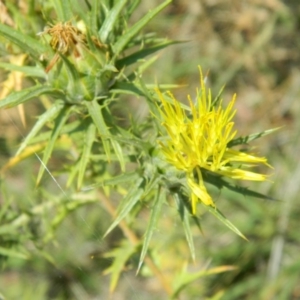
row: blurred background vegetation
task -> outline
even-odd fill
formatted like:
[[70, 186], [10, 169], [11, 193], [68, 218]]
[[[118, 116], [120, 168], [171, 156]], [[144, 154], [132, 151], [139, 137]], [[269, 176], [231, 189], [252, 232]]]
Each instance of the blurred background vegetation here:
[[[300, 34], [300, 6], [298, 0], [281, 1], [273, 0], [175, 0], [147, 26], [147, 30], [172, 39], [186, 41], [163, 50], [158, 60], [144, 75], [144, 80], [179, 84], [183, 87], [174, 91], [178, 99], [186, 102], [186, 94], [194, 92], [199, 83], [197, 64], [201, 66], [205, 73], [209, 70], [208, 83], [216, 93], [225, 83], [224, 100], [229, 100], [233, 94], [237, 93], [236, 127], [242, 135], [282, 126], [281, 130], [256, 142], [261, 155], [266, 156], [273, 167], [271, 182], [251, 184], [251, 188], [274, 197], [280, 201], [266, 201], [244, 197], [225, 191], [213, 191], [213, 195], [222, 211], [248, 238], [246, 242], [225, 227], [209, 214], [201, 215], [203, 235], [195, 228], [194, 235], [196, 251], [196, 261], [192, 262], [180, 221], [173, 217], [177, 212], [165, 206], [159, 229], [154, 234], [151, 242], [159, 259], [158, 264], [165, 270], [181, 269], [184, 265], [190, 271], [225, 265], [235, 265], [235, 270], [202, 278], [191, 284], [181, 295], [180, 299], [300, 299], [300, 245], [299, 222], [300, 208], [299, 199], [300, 161], [298, 156], [300, 147]], [[142, 276], [135, 276], [138, 257], [131, 258], [114, 293], [109, 295], [109, 276], [102, 272], [110, 266], [112, 259], [104, 255], [106, 251], [118, 245], [123, 233], [117, 228], [103, 240], [102, 236], [112, 221], [100, 202], [76, 210], [67, 217], [56, 232], [54, 241], [41, 246], [39, 254], [28, 260], [16, 257], [5, 260], [0, 276], [0, 291], [6, 299], [167, 299], [159, 281], [147, 274], [147, 268], [143, 269]], [[62, 192], [50, 176], [44, 178], [41, 186], [35, 187], [36, 175], [40, 164], [36, 157], [31, 157], [6, 172], [5, 183], [1, 182], [0, 204], [2, 209], [8, 205], [4, 198], [21, 214], [50, 194], [60, 196]], [[0, 168], [15, 153], [22, 139], [30, 129], [41, 109], [38, 102], [32, 101], [25, 105], [26, 128], [22, 123], [18, 109], [0, 110]], [[126, 110], [140, 120], [148, 115], [147, 106], [135, 97], [125, 97]], [[10, 11], [0, 11], [3, 23], [15, 22], [13, 8], [26, 14], [28, 1], [19, 1], [10, 6]], [[163, 1], [154, 0], [142, 2], [131, 21], [135, 22], [150, 9]], [[143, 218], [139, 217], [132, 226], [142, 237], [144, 228]], [[50, 162], [50, 166], [64, 163], [58, 153]], [[29, 225], [32, 232], [36, 231], [41, 225], [33, 219]], [[21, 237], [29, 250], [31, 246], [27, 231]], [[37, 24], [36, 32], [41, 32], [46, 24]], [[116, 107], [116, 113], [122, 114], [125, 107]], [[4, 73], [0, 71], [0, 80], [5, 80]], [[53, 216], [45, 216], [46, 223]], [[47, 253], [51, 254], [55, 261], [48, 258]], [[6, 47], [2, 43], [0, 52]], [[64, 184], [65, 178], [59, 179]]]

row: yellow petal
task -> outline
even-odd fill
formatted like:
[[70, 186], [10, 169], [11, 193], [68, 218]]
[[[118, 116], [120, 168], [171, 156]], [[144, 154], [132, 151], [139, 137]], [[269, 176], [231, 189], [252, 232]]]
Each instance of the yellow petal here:
[[209, 194], [208, 194], [203, 182], [202, 177], [199, 180], [199, 184], [196, 183], [191, 176], [188, 176], [187, 180], [188, 182], [188, 184], [193, 194], [202, 202], [206, 205], [215, 207], [215, 205], [212, 199]]

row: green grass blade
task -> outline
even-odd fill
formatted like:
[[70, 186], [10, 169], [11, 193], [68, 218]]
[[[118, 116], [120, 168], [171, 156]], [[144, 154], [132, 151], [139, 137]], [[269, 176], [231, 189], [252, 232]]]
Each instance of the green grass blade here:
[[83, 150], [81, 154], [78, 176], [77, 184], [77, 188], [78, 190], [81, 188], [86, 168], [90, 158], [90, 156], [92, 152], [92, 147], [95, 139], [96, 129], [95, 125], [92, 122], [88, 127], [85, 134], [85, 140]]
[[232, 223], [217, 209], [209, 206], [205, 206], [209, 211], [211, 213], [216, 217], [225, 225], [235, 233], [244, 239], [247, 240], [247, 239]]
[[110, 32], [112, 32], [116, 22], [117, 22], [120, 17], [120, 14], [123, 8], [126, 4], [129, 1], [127, 0], [120, 0], [116, 2], [115, 6], [111, 9], [106, 17], [104, 22], [101, 27], [98, 34], [101, 41], [101, 42], [105, 43], [107, 42], [107, 38]]
[[45, 53], [48, 49], [49, 48], [45, 46], [36, 39], [35, 39], [12, 28], [3, 24], [0, 24], [0, 35], [1, 35], [19, 47], [23, 52], [28, 53], [37, 61], [39, 61], [39, 58], [41, 54]]
[[152, 19], [162, 10], [173, 1], [171, 0], [167, 0], [155, 8], [150, 11], [129, 29], [123, 36], [119, 38], [117, 42], [112, 46], [114, 54], [114, 59], [119, 56], [120, 53], [125, 49], [127, 45], [138, 32]]
[[108, 160], [110, 160], [110, 147], [108, 139], [109, 135], [109, 130], [106, 125], [102, 114], [102, 109], [101, 107], [96, 100], [92, 100], [94, 101], [86, 101], [85, 103], [88, 109], [90, 115], [93, 120], [93, 121], [96, 126], [101, 138], [104, 150], [107, 156]]
[[186, 238], [189, 248], [193, 261], [195, 261], [195, 249], [194, 244], [193, 237], [190, 224], [189, 221], [189, 212], [179, 194], [175, 193], [177, 194], [174, 194], [174, 198], [177, 204], [178, 210], [181, 220], [185, 234]]
[[0, 101], [0, 108], [8, 108], [13, 107], [32, 99], [33, 98], [41, 96], [46, 94], [51, 95], [55, 97], [63, 96], [63, 95], [60, 91], [49, 86], [37, 85], [35, 86], [21, 90], [22, 91], [13, 92], [5, 98], [1, 100]]
[[122, 209], [118, 211], [116, 218], [108, 229], [104, 235], [104, 237], [110, 233], [127, 215], [138, 201], [139, 201], [143, 193], [144, 192], [142, 188], [140, 187], [144, 179], [143, 178], [139, 178], [132, 186], [125, 197], [122, 201], [120, 205], [121, 205]]
[[37, 177], [37, 184], [39, 184], [45, 170], [45, 168], [51, 155], [56, 141], [62, 129], [68, 118], [71, 111], [72, 107], [68, 106], [63, 106], [65, 107], [62, 107], [59, 113], [59, 114], [55, 120], [54, 125], [51, 136], [44, 151], [44, 153], [41, 166]]
[[166, 194], [164, 189], [158, 188], [156, 194], [156, 198], [153, 205], [150, 217], [146, 231], [144, 239], [141, 253], [138, 268], [136, 273], [137, 275], [141, 267], [147, 252], [151, 238], [156, 227], [157, 222], [160, 215], [161, 209], [164, 202], [166, 198]]
[[30, 132], [22, 143], [16, 154], [17, 157], [27, 146], [36, 135], [42, 128], [45, 124], [47, 122], [51, 121], [56, 114], [61, 110], [63, 106], [63, 102], [57, 102], [51, 107], [43, 114], [39, 116], [38, 120]]

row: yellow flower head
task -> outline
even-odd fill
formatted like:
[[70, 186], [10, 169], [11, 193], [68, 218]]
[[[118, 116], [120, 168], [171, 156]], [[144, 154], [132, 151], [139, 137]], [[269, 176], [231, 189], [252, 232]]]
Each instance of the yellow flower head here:
[[256, 173], [243, 169], [243, 167], [249, 167], [258, 163], [267, 164], [266, 158], [262, 157], [258, 157], [239, 151], [228, 148], [228, 143], [235, 137], [236, 133], [233, 129], [234, 123], [232, 120], [235, 113], [233, 109], [235, 98], [235, 94], [225, 110], [222, 107], [222, 100], [213, 106], [212, 100], [211, 91], [206, 89], [200, 67], [200, 85], [201, 89], [197, 91], [197, 97], [195, 105], [189, 95], [188, 98], [191, 111], [187, 113], [186, 111], [170, 92], [168, 92], [169, 99], [166, 99], [158, 89], [156, 91], [161, 101], [161, 106], [159, 110], [162, 120], [162, 124], [168, 132], [168, 139], [164, 142], [160, 142], [163, 153], [167, 161], [178, 169], [186, 172], [188, 185], [191, 191], [192, 209], [194, 214], [196, 210], [196, 203], [200, 201], [209, 206], [216, 206], [206, 189], [203, 180], [201, 170], [205, 169], [220, 175], [236, 179], [263, 181], [266, 180], [266, 175]]

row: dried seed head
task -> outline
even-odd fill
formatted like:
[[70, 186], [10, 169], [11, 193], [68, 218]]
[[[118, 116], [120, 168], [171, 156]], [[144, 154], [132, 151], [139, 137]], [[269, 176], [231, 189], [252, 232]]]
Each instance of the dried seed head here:
[[37, 34], [41, 36], [48, 33], [51, 37], [50, 41], [50, 45], [56, 52], [55, 56], [51, 60], [46, 68], [46, 74], [50, 71], [60, 58], [58, 52], [62, 54], [73, 54], [78, 59], [81, 55], [78, 49], [78, 46], [86, 46], [86, 38], [84, 34], [76, 27], [72, 25], [70, 21], [64, 23], [60, 22], [58, 24], [45, 27], [44, 31]]
[[70, 23], [72, 22], [64, 22], [66, 23], [59, 22], [59, 23], [50, 27], [45, 28], [44, 32], [41, 34], [49, 34], [51, 37], [50, 44], [53, 49], [63, 54], [66, 54], [74, 51], [76, 57], [81, 56], [76, 48], [76, 45], [81, 44], [85, 44], [86, 40], [85, 35], [77, 28]]

